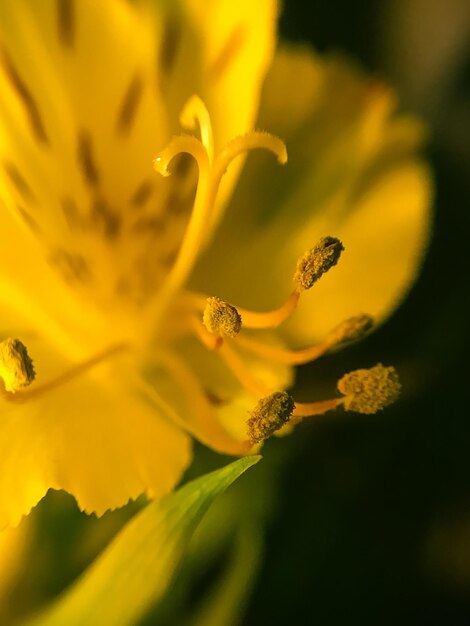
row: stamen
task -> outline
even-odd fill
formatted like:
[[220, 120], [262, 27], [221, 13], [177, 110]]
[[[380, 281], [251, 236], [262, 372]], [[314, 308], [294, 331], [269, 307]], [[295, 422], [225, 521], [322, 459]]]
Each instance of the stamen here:
[[335, 265], [336, 265], [344, 248], [341, 242], [336, 238], [328, 236], [321, 239], [315, 247], [308, 251], [299, 259], [293, 279], [299, 286], [301, 290], [309, 290], [321, 277], [325, 273]]
[[252, 338], [241, 335], [237, 338], [237, 345], [238, 345], [254, 354], [278, 362], [291, 365], [301, 365], [314, 361], [322, 356], [333, 348], [343, 343], [357, 340], [363, 337], [371, 327], [373, 322], [371, 317], [364, 314], [347, 319], [330, 331], [323, 342], [315, 346], [299, 350], [291, 350], [259, 342]]
[[130, 349], [127, 344], [118, 344], [96, 355], [85, 361], [76, 365], [69, 370], [63, 373], [54, 379], [46, 382], [41, 385], [37, 385], [34, 389], [28, 390], [21, 390], [14, 394], [8, 393], [1, 394], [5, 400], [22, 403], [35, 399], [71, 381], [100, 363], [117, 354]]
[[281, 363], [292, 365], [299, 365], [311, 362], [324, 355], [334, 345], [326, 341], [323, 343], [303, 350], [293, 351], [272, 345], [261, 343], [251, 338], [240, 335], [237, 339], [237, 345], [238, 345], [256, 355]]
[[199, 129], [201, 137], [201, 141], [207, 152], [209, 158], [209, 162], [212, 163], [214, 155], [214, 147], [212, 126], [209, 113], [204, 103], [197, 95], [193, 95], [185, 104], [180, 114], [179, 120], [182, 127], [188, 130], [194, 130]]
[[327, 339], [332, 345], [338, 345], [343, 343], [357, 341], [361, 339], [371, 330], [374, 322], [372, 316], [365, 314], [360, 314], [343, 321], [328, 334]]
[[294, 407], [294, 401], [290, 395], [286, 392], [276, 392], [266, 397], [261, 398], [256, 406], [250, 413], [250, 417], [247, 421], [247, 427], [248, 437], [252, 445], [260, 443], [266, 440], [275, 432], [284, 426], [290, 419], [293, 413]]
[[240, 331], [242, 326], [242, 318], [236, 308], [228, 303], [216, 297], [207, 298], [206, 306], [203, 315], [203, 321], [204, 325], [210, 333], [217, 334], [221, 336], [226, 336], [232, 338], [236, 337]]
[[[311, 250], [305, 253], [298, 261], [294, 279], [298, 284], [283, 304], [276, 309], [264, 312], [253, 311], [237, 306], [236, 310], [243, 320], [243, 327], [247, 329], [273, 329], [278, 327], [292, 315], [298, 305], [301, 293], [312, 286], [320, 277], [324, 273], [336, 264], [343, 249], [342, 243], [338, 239], [331, 237], [325, 237]], [[371, 327], [372, 319], [368, 316], [360, 315], [344, 322], [332, 331], [333, 334], [326, 345], [310, 350], [303, 355], [288, 357], [280, 356], [280, 352], [276, 352], [279, 356], [278, 360], [289, 363], [296, 364], [304, 363], [319, 357], [333, 345], [346, 341], [357, 339]], [[192, 306], [205, 312], [208, 298], [202, 294], [187, 292], [183, 298]], [[261, 346], [257, 347], [254, 343], [244, 340], [245, 346], [254, 352], [270, 358], [277, 358], [272, 351], [270, 354], [260, 352]]]
[[[262, 312], [253, 311], [237, 306], [235, 307], [243, 321], [243, 328], [252, 329], [271, 329], [276, 328], [289, 318], [297, 307], [300, 297], [300, 293], [298, 289], [294, 289], [284, 303], [279, 307], [270, 311]], [[208, 296], [202, 294], [191, 292], [185, 292], [182, 299], [190, 305], [200, 311], [204, 311], [207, 303]]]
[[338, 382], [337, 387], [340, 392], [346, 397], [343, 400], [344, 406], [347, 411], [353, 411], [364, 414], [374, 414], [395, 401], [400, 395], [401, 387], [397, 373], [394, 367], [385, 367], [381, 364], [377, 364], [376, 366], [369, 369], [359, 369], [347, 374]]
[[394, 402], [399, 396], [401, 389], [397, 373], [394, 367], [384, 367], [381, 363], [372, 368], [356, 370], [347, 374], [338, 382], [337, 387], [344, 397], [312, 403], [295, 403], [295, 408], [290, 423], [294, 425], [302, 421], [304, 417], [324, 414], [343, 405], [346, 411], [353, 411], [364, 414], [373, 414]]
[[32, 360], [29, 355], [26, 347], [20, 340], [9, 338], [0, 343], [0, 378], [3, 380], [5, 391], [14, 394], [20, 390], [30, 385], [35, 378], [35, 373]]
[[225, 343], [220, 348], [218, 352], [226, 364], [237, 379], [248, 392], [258, 398], [266, 396], [273, 392], [253, 377], [237, 353]]

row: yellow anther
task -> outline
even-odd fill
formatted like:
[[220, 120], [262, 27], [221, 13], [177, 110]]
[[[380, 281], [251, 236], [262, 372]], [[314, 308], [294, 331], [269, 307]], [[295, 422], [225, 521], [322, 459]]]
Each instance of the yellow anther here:
[[293, 279], [298, 285], [300, 290], [306, 290], [311, 288], [319, 279], [326, 272], [336, 265], [344, 248], [341, 242], [336, 238], [328, 236], [321, 239], [315, 247], [308, 251], [298, 260], [296, 270]]
[[14, 393], [30, 385], [35, 378], [35, 373], [32, 361], [25, 346], [20, 340], [9, 338], [0, 343], [0, 377], [3, 381], [6, 392]]
[[235, 307], [216, 297], [209, 297], [203, 314], [203, 322], [208, 331], [212, 333], [233, 338], [237, 336], [241, 329], [242, 325], [242, 318]]
[[[253, 311], [237, 306], [237, 310], [243, 321], [243, 328], [256, 329], [271, 329], [279, 326], [290, 317], [297, 307], [300, 297], [299, 289], [294, 289], [288, 297], [278, 308], [263, 312]], [[206, 295], [190, 292], [186, 292], [182, 297], [190, 306], [202, 311], [206, 308], [207, 297]]]
[[247, 421], [247, 431], [249, 440], [253, 445], [264, 441], [288, 422], [291, 417], [295, 407], [294, 401], [290, 395], [286, 392], [276, 392], [261, 399], [256, 406], [250, 413], [250, 417]]
[[373, 326], [373, 319], [370, 315], [364, 314], [360, 314], [344, 321], [329, 332], [326, 341], [331, 344], [336, 345], [347, 342], [356, 341], [362, 339]]
[[340, 392], [345, 396], [343, 404], [346, 410], [366, 414], [373, 414], [395, 401], [399, 396], [401, 388], [397, 372], [394, 367], [385, 367], [381, 364], [379, 364], [369, 369], [362, 369], [356, 370], [347, 374], [338, 382], [337, 387]]
[[[35, 376], [33, 365], [24, 345], [16, 339], [8, 339], [0, 344], [0, 377], [3, 378], [5, 390], [11, 393], [3, 393], [3, 399], [15, 403], [24, 403], [38, 398], [70, 382], [104, 361], [130, 349], [128, 344], [116, 344], [82, 362], [76, 364], [64, 371], [56, 377], [45, 381], [41, 384], [34, 385], [32, 389], [23, 389], [34, 380]], [[18, 385], [13, 390], [11, 380], [13, 373], [13, 367], [19, 367], [14, 374], [24, 380], [24, 384]], [[13, 359], [11, 356], [10, 349], [3, 346], [8, 342], [17, 343], [13, 350]], [[20, 363], [14, 361], [18, 357]], [[25, 373], [21, 372], [24, 366]], [[15, 394], [15, 390], [20, 392]]]

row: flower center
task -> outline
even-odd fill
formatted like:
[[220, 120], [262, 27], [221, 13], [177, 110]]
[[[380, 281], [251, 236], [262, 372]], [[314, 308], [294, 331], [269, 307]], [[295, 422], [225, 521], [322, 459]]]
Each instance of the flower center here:
[[[171, 175], [169, 166], [176, 157], [186, 153], [195, 160], [198, 170], [197, 183], [192, 210], [172, 261], [139, 321], [143, 337], [150, 338], [160, 328], [165, 334], [164, 340], [168, 345], [177, 336], [192, 336], [199, 340], [204, 347], [218, 355], [242, 386], [258, 402], [247, 423], [247, 438], [241, 449], [245, 450], [269, 437], [273, 432], [301, 421], [304, 417], [325, 413], [341, 405], [346, 409], [372, 414], [395, 400], [401, 388], [395, 370], [378, 365], [370, 370], [358, 370], [343, 377], [337, 386], [343, 397], [310, 403], [297, 403], [285, 392], [270, 388], [255, 377], [245, 363], [244, 353], [252, 354], [268, 361], [294, 365], [310, 362], [343, 345], [362, 338], [372, 326], [371, 316], [361, 314], [347, 320], [330, 331], [320, 344], [295, 351], [268, 344], [244, 331], [276, 328], [290, 317], [299, 303], [302, 294], [313, 287], [320, 278], [338, 263], [343, 249], [342, 243], [334, 237], [326, 236], [299, 258], [293, 278], [295, 286], [285, 301], [276, 309], [265, 312], [250, 311], [223, 301], [215, 295], [210, 296], [185, 290], [184, 286], [198, 256], [207, 244], [222, 215], [223, 206], [218, 196], [221, 181], [232, 161], [244, 153], [259, 148], [271, 151], [282, 165], [288, 160], [284, 143], [278, 138], [267, 133], [254, 131], [233, 139], [215, 155], [211, 121], [206, 107], [196, 95], [189, 99], [180, 116], [181, 125], [187, 130], [198, 131], [200, 136], [185, 134], [175, 136], [154, 160], [154, 169], [165, 178]], [[20, 402], [33, 399], [67, 382], [120, 352], [131, 349], [129, 343], [116, 344], [80, 363], [54, 380], [44, 382], [31, 390], [22, 389], [34, 379], [32, 364], [21, 341], [8, 339], [4, 344], [4, 361], [0, 368], [0, 375], [4, 383], [3, 395], [7, 400]], [[175, 354], [163, 348], [155, 358], [166, 364], [191, 401], [197, 396], [200, 405], [208, 402], [195, 379]]]

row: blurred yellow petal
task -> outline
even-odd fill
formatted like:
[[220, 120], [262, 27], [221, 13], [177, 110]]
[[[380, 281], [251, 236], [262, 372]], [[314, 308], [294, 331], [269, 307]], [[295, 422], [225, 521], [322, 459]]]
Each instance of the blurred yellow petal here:
[[[273, 130], [289, 145], [289, 164], [278, 172], [265, 157], [253, 157], [242, 177], [232, 202], [231, 211], [195, 278], [196, 285], [200, 275], [213, 284], [212, 291], [250, 308], [265, 309], [282, 301], [288, 291], [297, 258], [323, 236], [333, 235], [343, 242], [345, 249], [341, 262], [304, 297], [295, 315], [281, 332], [298, 344], [320, 338], [336, 324], [363, 311], [380, 320], [388, 315], [404, 296], [416, 277], [429, 238], [431, 186], [429, 169], [417, 153], [424, 133], [418, 121], [395, 112], [394, 94], [384, 86], [365, 76], [348, 62], [337, 58], [321, 59], [307, 49], [281, 49], [266, 81], [259, 123]], [[302, 89], [295, 89], [293, 82], [302, 85]]]

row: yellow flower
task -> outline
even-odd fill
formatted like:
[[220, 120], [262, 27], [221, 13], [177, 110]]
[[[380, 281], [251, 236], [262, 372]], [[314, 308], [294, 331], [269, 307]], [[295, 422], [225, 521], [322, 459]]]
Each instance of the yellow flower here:
[[[277, 7], [274, 0], [152, 2], [148, 0], [2, 0], [0, 14], [0, 339], [19, 338], [33, 360], [36, 380], [26, 389], [3, 390], [0, 408], [0, 526], [17, 522], [52, 488], [71, 492], [83, 510], [100, 514], [144, 493], [153, 498], [173, 488], [190, 461], [190, 434], [218, 451], [241, 455], [249, 449], [246, 430], [247, 412], [261, 397], [285, 389], [292, 381], [292, 364], [318, 356], [369, 325], [361, 310], [381, 320], [403, 295], [415, 275], [427, 236], [429, 189], [427, 169], [415, 154], [422, 132], [415, 120], [395, 114], [393, 94], [339, 60], [322, 61], [309, 50], [279, 50], [262, 89], [273, 56]], [[317, 296], [304, 295], [294, 314], [302, 289], [296, 286], [286, 301], [297, 259], [318, 242], [328, 245], [338, 235], [346, 248], [339, 264], [313, 288]], [[284, 143], [271, 134], [253, 131], [261, 98], [258, 126], [276, 133], [288, 142], [290, 162], [284, 169], [268, 153], [251, 157], [235, 191], [243, 159], [231, 160], [254, 148], [267, 148], [283, 163], [286, 159]], [[321, 340], [317, 346], [293, 354], [284, 347]], [[215, 318], [204, 311], [207, 296], [217, 309]], [[229, 303], [272, 312], [259, 315]], [[15, 372], [28, 371], [17, 359]], [[333, 399], [325, 410], [343, 402]]]

